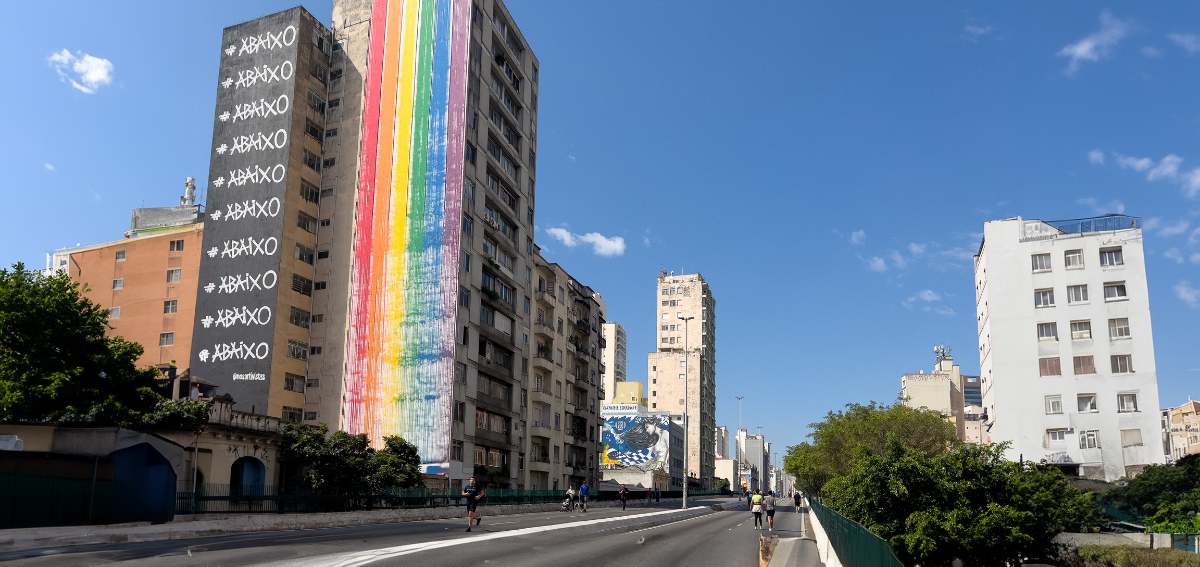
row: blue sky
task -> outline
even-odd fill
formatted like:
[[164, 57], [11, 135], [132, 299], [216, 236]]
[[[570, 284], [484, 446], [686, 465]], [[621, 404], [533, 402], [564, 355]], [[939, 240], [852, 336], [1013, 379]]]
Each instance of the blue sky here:
[[[1144, 217], [1161, 401], [1173, 405], [1199, 394], [1200, 362], [1193, 356], [1200, 313], [1200, 104], [1200, 5], [1181, 3], [1100, 4], [1088, 2], [938, 5], [771, 2], [742, 4], [633, 2], [580, 3], [512, 0], [510, 8], [542, 62], [537, 221], [545, 253], [605, 295], [610, 318], [629, 330], [630, 376], [645, 379], [645, 352], [654, 347], [654, 279], [660, 268], [702, 272], [718, 299], [718, 423], [737, 426], [737, 395], [745, 395], [743, 423], [786, 445], [804, 439], [807, 424], [846, 402], [895, 399], [900, 373], [930, 366], [934, 343], [948, 343], [969, 373], [977, 370], [970, 263], [984, 220], [1012, 216], [1067, 218], [1122, 211]], [[127, 226], [130, 207], [168, 205], [179, 195], [184, 175], [206, 176], [221, 27], [294, 5], [290, 2], [215, 2], [55, 6], [16, 3], [8, 75], [20, 88], [5, 89], [10, 135], [2, 138], [5, 175], [0, 190], [9, 203], [10, 221], [0, 224], [1, 261], [41, 265], [44, 253], [60, 246], [116, 239]], [[328, 21], [329, 2], [304, 2], [317, 17]]]

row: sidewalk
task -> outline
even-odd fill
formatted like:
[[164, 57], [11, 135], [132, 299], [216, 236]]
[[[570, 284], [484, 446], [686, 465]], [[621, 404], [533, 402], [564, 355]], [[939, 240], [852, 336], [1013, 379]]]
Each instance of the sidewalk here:
[[[279, 514], [271, 513], [230, 515], [178, 516], [174, 522], [153, 525], [144, 523], [104, 525], [27, 528], [0, 530], [0, 553], [34, 548], [97, 544], [130, 543], [182, 539], [257, 532], [340, 527], [445, 519], [461, 519], [466, 511], [461, 505], [448, 507], [399, 509], [307, 514]], [[558, 511], [560, 503], [501, 505], [481, 507], [485, 515], [491, 516]], [[647, 508], [666, 508], [680, 503], [680, 499], [664, 499], [647, 507], [644, 500], [630, 502], [630, 509]], [[619, 507], [620, 501], [602, 501], [589, 504], [589, 508]], [[702, 500], [720, 500], [713, 508], [723, 509], [729, 499], [706, 498]]]
[[824, 567], [820, 559], [809, 520], [809, 513], [807, 508], [801, 507], [800, 519], [801, 533], [800, 537], [782, 537], [778, 539], [767, 567]]

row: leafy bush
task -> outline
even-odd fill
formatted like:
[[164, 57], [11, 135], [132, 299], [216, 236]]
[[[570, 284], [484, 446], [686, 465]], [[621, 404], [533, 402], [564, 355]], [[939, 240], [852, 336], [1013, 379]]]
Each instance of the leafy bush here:
[[1123, 546], [1086, 545], [1066, 553], [1062, 558], [1062, 564], [1066, 567], [1200, 567], [1200, 556], [1173, 549], [1151, 549]]

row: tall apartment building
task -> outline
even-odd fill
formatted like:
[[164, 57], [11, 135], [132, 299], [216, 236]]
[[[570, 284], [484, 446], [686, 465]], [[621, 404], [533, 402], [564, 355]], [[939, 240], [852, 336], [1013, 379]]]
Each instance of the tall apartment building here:
[[1120, 215], [1065, 221], [1027, 220], [1019, 217], [985, 223], [983, 241], [974, 263], [982, 394], [987, 420], [984, 424], [984, 442], [1012, 442], [1007, 454], [1011, 459], [1045, 460], [1087, 477], [1111, 480], [1134, 475], [1148, 464], [1163, 463], [1153, 337], [1141, 231], [1136, 218]]
[[646, 407], [647, 403], [644, 390], [644, 385], [639, 381], [624, 381], [616, 383], [616, 393], [611, 395], [607, 403], [624, 404], [636, 404], [642, 407]]
[[752, 481], [749, 486], [750, 490], [760, 489], [766, 491], [769, 480], [769, 446], [764, 435], [746, 435], [744, 445], [745, 461], [738, 460], [750, 469]]
[[570, 276], [562, 267], [535, 254], [536, 266], [535, 275], [536, 283], [532, 343], [533, 355], [527, 389], [522, 391], [521, 420], [526, 424], [528, 435], [523, 439], [526, 465], [523, 485], [532, 489], [563, 489], [571, 485], [577, 486], [585, 480], [593, 483], [597, 480], [600, 421], [598, 412], [601, 401], [600, 329], [605, 322], [599, 295]]
[[180, 206], [134, 209], [129, 229], [122, 240], [58, 250], [47, 256], [46, 272], [64, 272], [81, 285], [84, 296], [109, 311], [109, 333], [140, 344], [145, 351], [136, 364], [141, 367], [153, 366], [185, 376], [189, 368], [199, 266], [204, 225], [200, 216], [200, 207], [194, 203], [194, 184], [189, 176]]
[[[682, 414], [685, 402], [684, 379], [686, 373], [688, 418], [686, 426], [688, 471], [690, 476], [708, 487], [714, 476], [715, 392], [716, 343], [715, 322], [715, 300], [708, 283], [698, 274], [678, 275], [663, 273], [657, 279], [656, 351], [648, 354], [648, 382], [650, 410]], [[685, 329], [688, 343], [685, 350]]]
[[728, 429], [724, 426], [720, 426], [715, 429], [714, 442], [714, 459], [729, 459], [729, 454], [728, 448], [729, 446], [729, 440]]
[[623, 382], [627, 379], [627, 339], [624, 327], [617, 323], [605, 323], [603, 327], [604, 348], [602, 348], [604, 369], [602, 376], [603, 391], [605, 401], [613, 401], [616, 394], [617, 384]]
[[1163, 432], [1164, 448], [1167, 462], [1173, 462], [1187, 455], [1200, 454], [1200, 402], [1190, 400], [1183, 405], [1163, 410]]

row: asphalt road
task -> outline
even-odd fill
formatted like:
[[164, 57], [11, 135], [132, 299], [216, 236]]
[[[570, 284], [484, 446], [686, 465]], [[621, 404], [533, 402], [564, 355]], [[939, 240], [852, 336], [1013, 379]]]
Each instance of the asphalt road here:
[[[728, 508], [733, 501], [705, 499], [693, 502], [687, 511], [662, 507], [597, 508], [587, 512], [550, 512], [488, 517], [470, 533], [464, 533], [465, 520], [441, 520], [351, 527], [258, 533], [170, 541], [47, 548], [0, 554], [0, 560], [12, 565], [67, 566], [120, 565], [274, 565], [292, 567], [324, 565], [516, 566], [619, 565], [757, 566], [758, 562], [758, 536], [744, 502], [733, 504], [736, 508], [717, 512], [708, 506], [723, 502]], [[800, 537], [801, 518], [790, 505], [777, 511], [777, 534], [783, 537]]]

